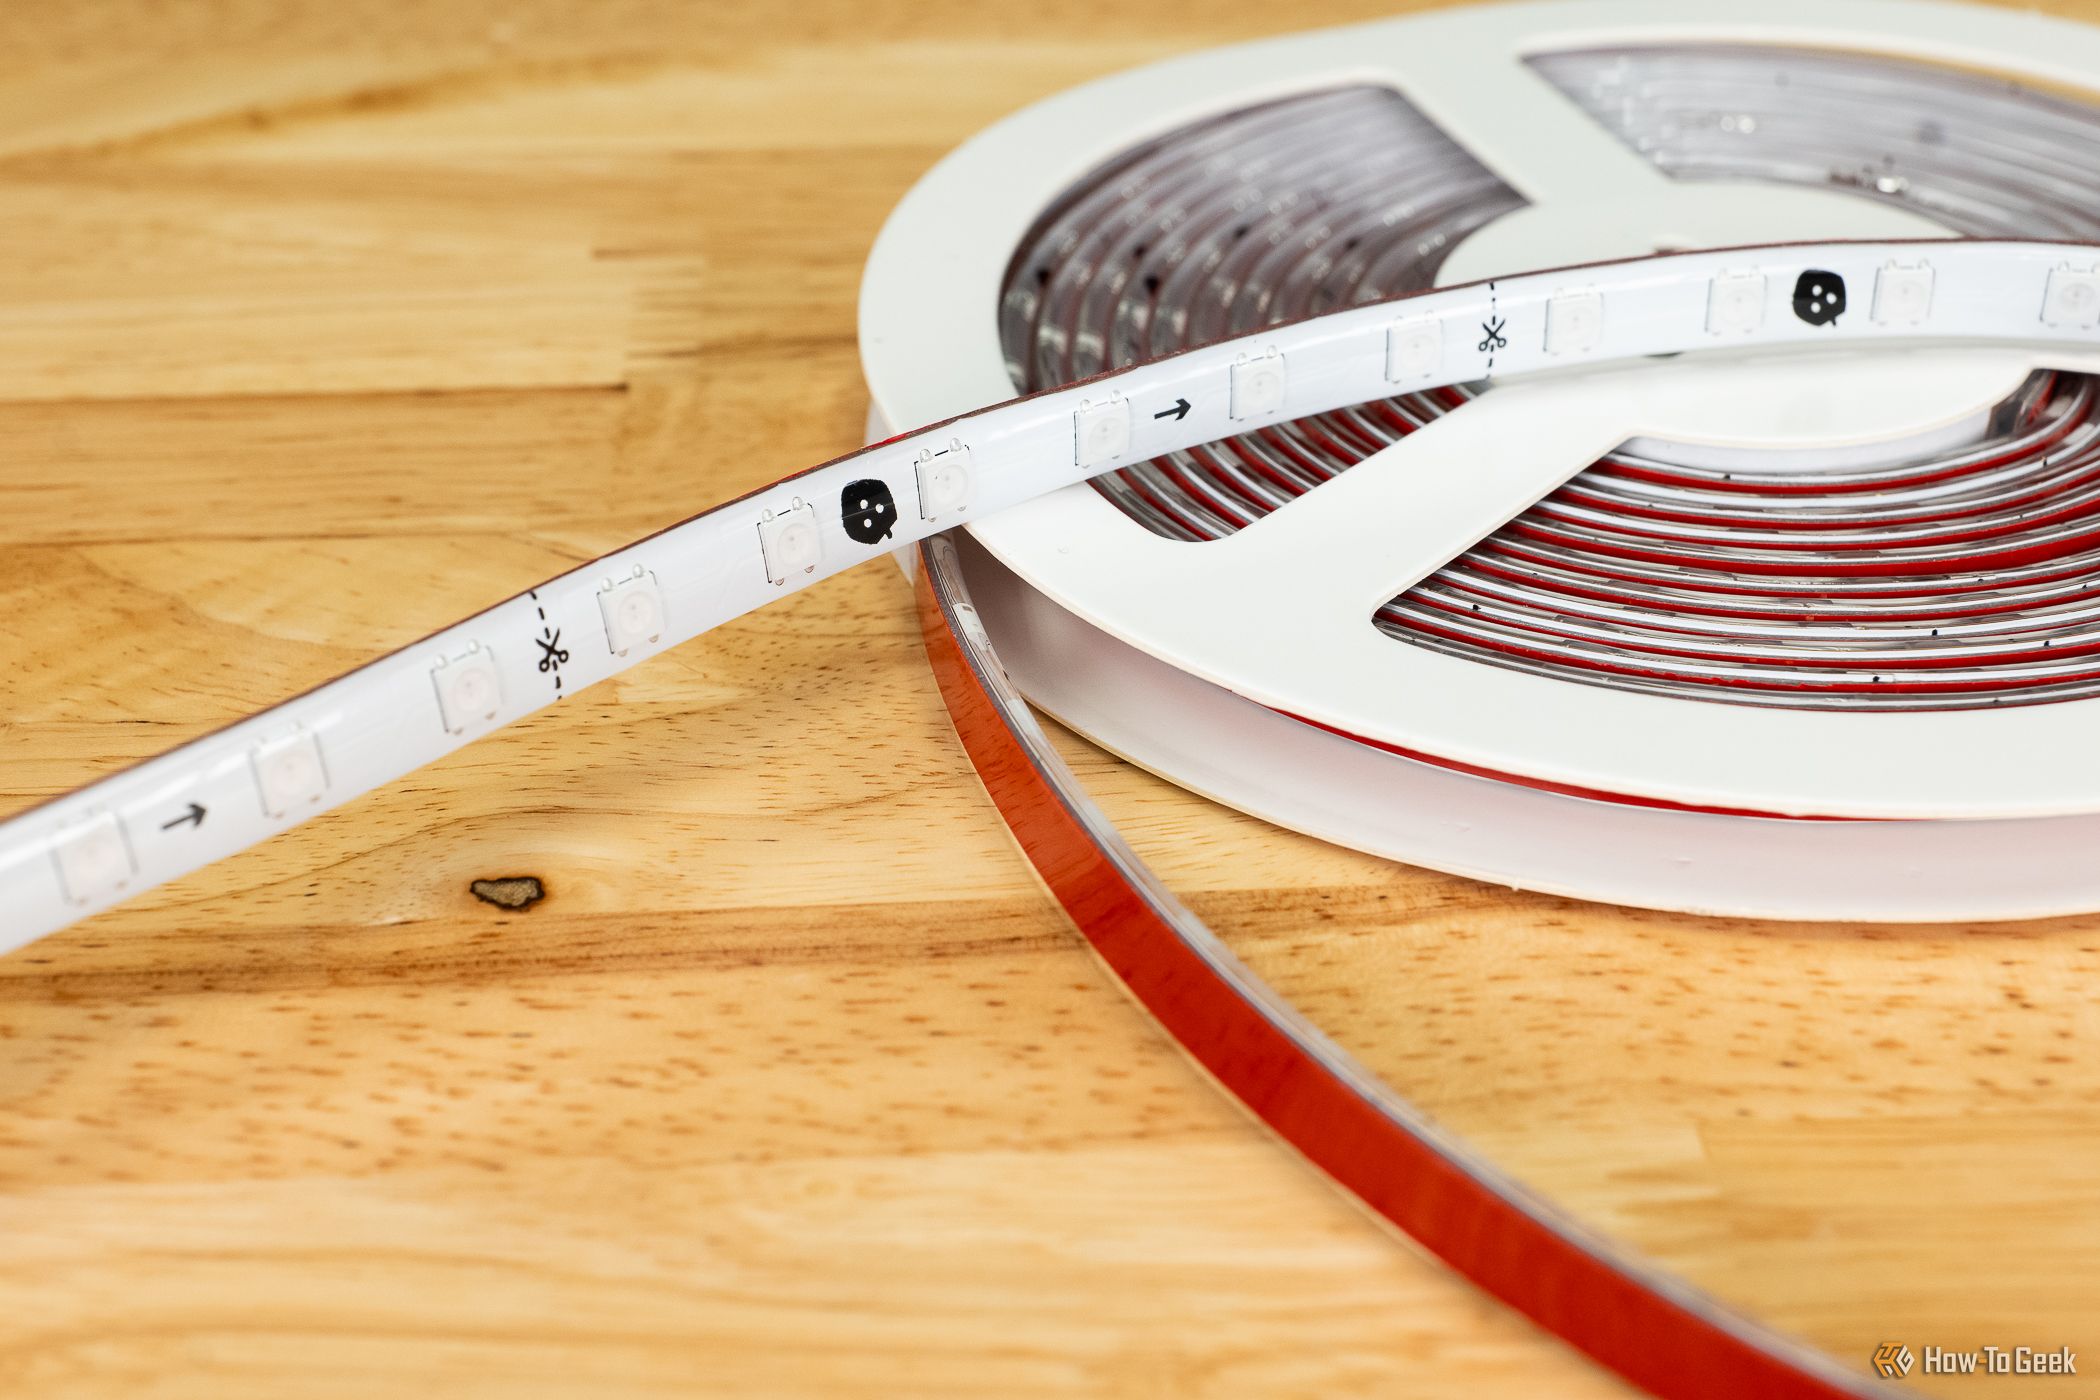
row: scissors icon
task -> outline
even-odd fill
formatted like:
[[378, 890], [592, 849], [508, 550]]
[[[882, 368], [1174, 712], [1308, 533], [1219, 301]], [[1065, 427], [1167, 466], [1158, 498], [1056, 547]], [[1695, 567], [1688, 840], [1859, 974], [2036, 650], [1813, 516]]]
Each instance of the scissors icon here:
[[560, 633], [558, 629], [553, 629], [537, 641], [543, 654], [539, 662], [539, 670], [543, 673], [555, 671], [570, 659], [570, 652], [559, 647]]

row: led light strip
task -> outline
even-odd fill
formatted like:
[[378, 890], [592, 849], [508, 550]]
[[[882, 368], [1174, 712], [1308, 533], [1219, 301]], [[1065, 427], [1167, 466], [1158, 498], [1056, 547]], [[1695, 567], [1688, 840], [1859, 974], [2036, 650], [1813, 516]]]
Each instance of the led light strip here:
[[[304, 695], [0, 824], [0, 907], [8, 910], [5, 946], [14, 946], [258, 841], [440, 757], [482, 735], [802, 586], [946, 528], [1126, 465], [1246, 431], [1418, 389], [1712, 348], [1888, 344], [1919, 339], [2046, 344], [2067, 369], [2085, 366], [2100, 348], [2100, 251], [2085, 244], [1974, 242], [1818, 244], [1686, 254], [1536, 273], [1360, 306], [1176, 354], [937, 424], [785, 479], [570, 572]], [[1419, 578], [1562, 482], [1508, 443], [1463, 480], [1441, 483], [1465, 524], [1420, 560]], [[1932, 268], [1931, 296], [1915, 316], [1827, 315], [1811, 306], [1817, 288], [1851, 287], [1863, 308], [1880, 277], [1922, 265]], [[1333, 544], [1338, 551], [1378, 550], [1383, 524], [1362, 519]], [[1709, 310], [1718, 284], [1747, 308], [1716, 325]]]
[[[2100, 472], [2091, 383], [2037, 378], [1982, 441], [1927, 442], [1898, 464], [1844, 471], [1842, 451], [1734, 454], [1723, 469], [1668, 441], [1621, 449], [1378, 612], [1381, 630], [1407, 644], [1556, 679], [1681, 698], [1798, 708], [1897, 710], [2013, 706], [2100, 695], [2094, 612], [2100, 574], [2100, 490], [2071, 491]], [[1198, 120], [1105, 161], [1070, 187], [1021, 240], [1002, 284], [999, 333], [1015, 386], [1038, 389], [1286, 318], [1430, 284], [1452, 250], [1483, 225], [1526, 202], [1391, 86], [1369, 84], [1314, 91]], [[1722, 180], [1852, 192], [1979, 237], [2100, 237], [2100, 107], [1898, 58], [1758, 45], [1675, 43], [1534, 54], [1526, 64], [1618, 140], [1696, 191]], [[1413, 393], [1243, 435], [1102, 476], [1094, 485], [1126, 515], [1173, 540], [1220, 540], [1470, 401], [1451, 389]], [[1868, 315], [1900, 316], [1903, 295], [1930, 296], [1929, 278], [1919, 271], [1877, 282]], [[2048, 562], [2044, 590], [2004, 591], [1998, 575]]]
[[1615, 1248], [1522, 1187], [1404, 1100], [1289, 1005], [1165, 888], [1122, 839], [1051, 745], [1001, 666], [974, 605], [953, 542], [943, 536], [922, 546], [918, 599], [921, 627], [935, 676], [963, 744], [1025, 855], [1112, 974], [1196, 1062], [1266, 1126], [1374, 1213], [1491, 1295], [1637, 1386], [1668, 1400], [1811, 1400], [1900, 1394], [1734, 1312], [1701, 1291]]

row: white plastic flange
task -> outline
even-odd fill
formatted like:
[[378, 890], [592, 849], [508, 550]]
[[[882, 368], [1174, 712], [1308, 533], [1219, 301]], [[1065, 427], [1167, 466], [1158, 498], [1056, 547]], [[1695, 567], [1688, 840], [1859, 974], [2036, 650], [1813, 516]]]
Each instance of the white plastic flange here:
[[[1928, 352], [1661, 364], [1583, 376], [1579, 387], [1511, 384], [1227, 541], [1190, 548], [1154, 537], [1083, 487], [974, 525], [976, 535], [1029, 583], [1118, 638], [1250, 697], [1392, 744], [1541, 779], [1703, 805], [1828, 814], [1946, 817], [2100, 808], [2100, 748], [2076, 740], [2100, 727], [2100, 700], [1989, 712], [1856, 715], [1759, 710], [1580, 687], [1390, 644], [1367, 625], [1372, 607], [1500, 521], [1439, 520], [1436, 481], [1540, 444], [1573, 467], [1627, 440], [1665, 438], [1711, 454], [1800, 451], [1846, 464], [1971, 437], [2039, 361], [2025, 352]], [[935, 419], [1009, 389], [992, 314], [1012, 249], [1069, 181], [1134, 142], [1225, 109], [1350, 82], [1387, 81], [1531, 201], [1462, 243], [1442, 271], [1446, 281], [1676, 246], [1833, 237], [1915, 236], [1932, 228], [1915, 214], [1841, 193], [1672, 183], [1587, 120], [1522, 61], [1532, 53], [1614, 45], [1750, 43], [1864, 51], [2020, 74], [2047, 85], [2089, 87], [2100, 72], [2100, 31], [2037, 16], [1895, 0], [1777, 0], [1756, 10], [1662, 0], [1573, 0], [1456, 10], [1218, 51], [1101, 81], [1018, 114], [950, 156], [897, 210], [871, 258], [862, 296], [863, 359], [882, 419], [899, 424]], [[1410, 526], [1360, 558], [1346, 516], [1370, 508]], [[1389, 378], [1429, 351], [1388, 340]], [[2049, 301], [2061, 325], [2079, 313], [2069, 289]], [[1138, 751], [1138, 760], [1178, 777], [1173, 759]], [[1256, 806], [1248, 790], [1215, 795]]]

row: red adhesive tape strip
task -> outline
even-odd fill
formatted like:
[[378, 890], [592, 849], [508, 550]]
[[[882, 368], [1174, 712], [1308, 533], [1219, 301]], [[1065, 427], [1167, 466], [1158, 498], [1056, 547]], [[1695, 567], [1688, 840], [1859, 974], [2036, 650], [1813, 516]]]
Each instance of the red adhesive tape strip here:
[[1028, 860], [1109, 970], [1195, 1062], [1271, 1130], [1369, 1209], [1487, 1292], [1616, 1373], [1658, 1396], [1773, 1399], [1887, 1393], [1811, 1350], [1735, 1317], [1688, 1286], [1621, 1257], [1522, 1192], [1427, 1124], [1310, 1027], [1265, 1001], [1266, 988], [1152, 879], [1085, 801], [980, 639], [952, 547], [938, 538], [921, 548], [917, 608], [932, 669], [965, 750]]

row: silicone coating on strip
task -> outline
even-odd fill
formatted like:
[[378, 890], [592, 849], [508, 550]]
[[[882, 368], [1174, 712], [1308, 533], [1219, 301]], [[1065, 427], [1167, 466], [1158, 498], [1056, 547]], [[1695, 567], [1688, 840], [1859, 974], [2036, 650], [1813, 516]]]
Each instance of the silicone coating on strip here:
[[[2052, 277], [2100, 268], [2100, 248], [2051, 242], [1820, 243], [1678, 254], [1535, 273], [1363, 305], [1176, 354], [959, 417], [867, 448], [732, 501], [568, 573], [299, 697], [0, 823], [1, 951], [250, 845], [429, 762], [485, 733], [791, 591], [952, 525], [1076, 483], [1102, 471], [1231, 435], [1249, 422], [1231, 417], [1234, 365], [1276, 356], [1280, 384], [1259, 418], [1281, 422], [1387, 395], [1388, 333], [1396, 318], [1439, 318], [1446, 350], [1431, 380], [1456, 385], [1495, 374], [1563, 370], [1711, 347], [1706, 305], [1713, 277], [1760, 269], [1779, 297], [1808, 268], [1864, 287], [1890, 258], [1930, 259], [1937, 286], [1929, 317], [1918, 325], [1884, 326], [1862, 316], [1814, 324], [1776, 308], [1754, 337], [1730, 337], [1730, 348], [1954, 340], [2039, 344], [2073, 367], [2100, 353], [2100, 325], [2043, 316]], [[1446, 489], [1464, 502], [1460, 523], [1410, 566], [1422, 577], [1560, 483], [1524, 475], [1522, 462], [1490, 460]], [[601, 597], [627, 578], [652, 577], [663, 621], [655, 640], [618, 651], [607, 644]], [[1108, 385], [1132, 406], [1126, 453], [1078, 465], [1074, 415]], [[321, 788], [294, 810], [275, 810], [259, 791], [258, 757], [287, 749], [319, 752]], [[1572, 287], [1601, 298], [1602, 326], [1578, 356], [1548, 352], [1547, 307]], [[968, 504], [925, 518], [919, 468], [943, 452], [966, 460]], [[895, 531], [872, 539], [838, 508], [846, 486], [878, 485], [897, 503]], [[1357, 520], [1331, 544], [1337, 562], [1387, 544], [1381, 521]], [[209, 819], [172, 820], [199, 806]], [[1288, 529], [1290, 510], [1268, 517]]]

